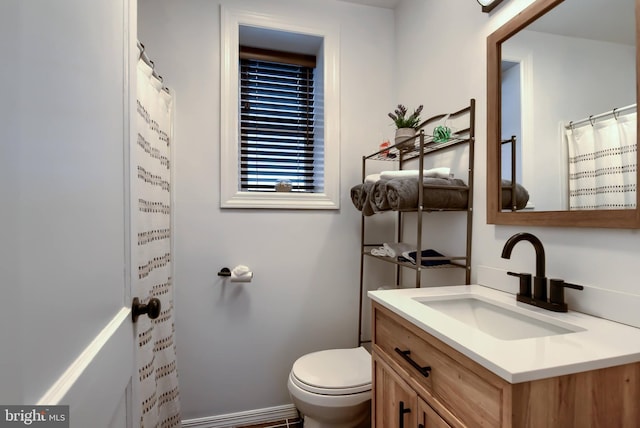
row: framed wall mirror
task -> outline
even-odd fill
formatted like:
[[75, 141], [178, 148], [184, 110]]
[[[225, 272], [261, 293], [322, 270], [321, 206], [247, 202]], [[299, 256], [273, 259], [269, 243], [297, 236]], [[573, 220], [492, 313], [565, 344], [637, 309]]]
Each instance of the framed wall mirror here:
[[487, 38], [487, 220], [489, 224], [570, 227], [640, 228], [638, 182], [637, 117], [638, 79], [638, 19], [640, 0], [537, 0]]

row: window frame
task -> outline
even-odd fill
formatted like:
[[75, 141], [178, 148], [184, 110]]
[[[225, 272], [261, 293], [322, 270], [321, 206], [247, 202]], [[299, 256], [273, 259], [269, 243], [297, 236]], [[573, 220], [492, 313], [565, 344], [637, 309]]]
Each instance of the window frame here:
[[[330, 22], [308, 22], [300, 16], [283, 16], [231, 8], [221, 5], [221, 95], [220, 112], [221, 116], [220, 137], [220, 204], [221, 208], [332, 209], [340, 209], [340, 109], [339, 96], [340, 92], [339, 79], [339, 34], [337, 26]], [[317, 55], [317, 72], [323, 81], [323, 94], [318, 94], [322, 99], [322, 117], [316, 127], [320, 142], [324, 147], [324, 191], [319, 193], [275, 192], [254, 192], [240, 191], [239, 180], [240, 173], [239, 156], [239, 34], [241, 26], [257, 27], [278, 32], [287, 32], [314, 36], [322, 38], [322, 46]]]

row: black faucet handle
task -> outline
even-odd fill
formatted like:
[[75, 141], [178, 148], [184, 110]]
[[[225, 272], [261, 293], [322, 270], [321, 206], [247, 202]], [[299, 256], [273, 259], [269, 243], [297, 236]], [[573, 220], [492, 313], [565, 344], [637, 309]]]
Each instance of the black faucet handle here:
[[531, 297], [531, 293], [532, 275], [529, 273], [519, 273], [508, 271], [507, 273], [508, 275], [517, 277], [520, 279], [519, 286], [519, 291], [518, 295], [522, 296]]
[[583, 290], [585, 288], [581, 285], [578, 285], [564, 282], [563, 287], [568, 288], [579, 290]]
[[550, 290], [549, 303], [556, 305], [560, 305], [566, 307], [564, 299], [564, 288], [570, 288], [578, 290], [583, 290], [584, 286], [568, 283], [561, 279], [550, 279]]

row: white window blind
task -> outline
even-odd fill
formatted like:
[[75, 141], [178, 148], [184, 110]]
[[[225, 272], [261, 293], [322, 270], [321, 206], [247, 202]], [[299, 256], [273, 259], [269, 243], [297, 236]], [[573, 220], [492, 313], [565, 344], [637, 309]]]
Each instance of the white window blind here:
[[316, 175], [324, 169], [318, 165], [318, 147], [314, 147], [314, 123], [315, 119], [314, 104], [314, 62], [290, 60], [291, 55], [277, 56], [264, 54], [274, 52], [241, 47], [239, 68], [240, 78], [240, 175], [239, 186], [241, 191], [264, 192], [275, 191], [276, 182], [287, 180], [292, 184], [292, 192], [312, 193], [322, 192], [321, 179], [316, 179]]

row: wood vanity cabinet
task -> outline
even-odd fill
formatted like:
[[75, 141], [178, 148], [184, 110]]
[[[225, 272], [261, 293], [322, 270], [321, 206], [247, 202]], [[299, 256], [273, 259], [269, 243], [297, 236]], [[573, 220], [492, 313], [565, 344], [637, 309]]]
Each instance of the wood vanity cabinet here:
[[[373, 390], [372, 419], [374, 428], [518, 427], [539, 428], [640, 427], [640, 362], [586, 372], [514, 384], [508, 382], [374, 301], [373, 306]], [[526, 358], [515, 354], [512, 358]]]
[[394, 428], [417, 427], [417, 406], [418, 396], [416, 392], [380, 359], [375, 356], [373, 358], [373, 365], [375, 385], [374, 390], [374, 401], [376, 404], [374, 412], [374, 418], [376, 422], [376, 427]]
[[380, 359], [374, 356], [373, 361], [375, 384], [374, 390], [375, 395], [374, 402], [379, 404], [375, 407], [374, 414], [375, 426], [389, 428], [407, 428], [411, 427], [426, 428], [446, 428], [450, 427], [417, 393], [409, 384], [401, 379], [398, 374]]

